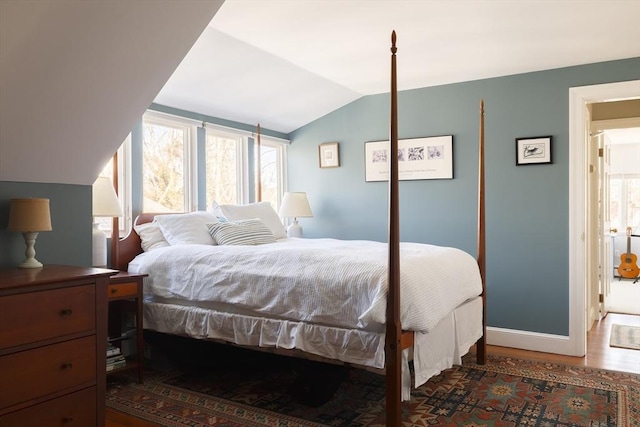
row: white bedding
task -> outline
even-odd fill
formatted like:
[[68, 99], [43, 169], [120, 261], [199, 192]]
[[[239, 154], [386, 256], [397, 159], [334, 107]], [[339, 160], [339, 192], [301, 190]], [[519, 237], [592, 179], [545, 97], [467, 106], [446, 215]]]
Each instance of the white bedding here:
[[[198, 339], [215, 339], [247, 346], [288, 349], [296, 349], [318, 356], [353, 364], [381, 369], [385, 368], [384, 333], [342, 328], [239, 314], [187, 305], [155, 302], [152, 297], [144, 303], [144, 328], [176, 335], [185, 335]], [[402, 400], [410, 399], [411, 380], [408, 359], [413, 356], [414, 366], [414, 387], [422, 385], [431, 377], [455, 364], [461, 364], [461, 358], [482, 335], [482, 297], [477, 297], [464, 303], [448, 314], [430, 332], [416, 332], [414, 336], [414, 347], [403, 351], [402, 370]]]
[[[197, 305], [222, 303], [235, 306], [237, 310], [259, 316], [346, 328], [358, 328], [371, 331], [383, 331], [385, 320], [387, 284], [387, 244], [368, 241], [348, 241], [332, 239], [290, 239], [280, 239], [275, 243], [256, 246], [181, 245], [158, 248], [140, 255], [129, 264], [129, 272], [150, 274], [145, 280], [145, 294], [171, 300], [191, 301]], [[482, 289], [478, 267], [474, 258], [459, 249], [412, 243], [401, 243], [401, 319], [403, 330], [428, 331], [463, 302], [480, 294]]]
[[[129, 272], [149, 274], [145, 281], [144, 327], [161, 332], [189, 336], [201, 339], [218, 339], [242, 345], [294, 349], [343, 362], [383, 369], [385, 365], [384, 341], [387, 283], [387, 244], [368, 241], [344, 241], [332, 239], [299, 239], [292, 238], [258, 246], [232, 246], [186, 245], [163, 247], [139, 255], [129, 265]], [[482, 334], [482, 286], [477, 263], [470, 255], [458, 249], [411, 243], [401, 243], [401, 320], [403, 329], [416, 331], [413, 349], [403, 351], [403, 401], [410, 398], [411, 379], [407, 358], [414, 357], [414, 386], [419, 386], [441, 371], [457, 363]]]

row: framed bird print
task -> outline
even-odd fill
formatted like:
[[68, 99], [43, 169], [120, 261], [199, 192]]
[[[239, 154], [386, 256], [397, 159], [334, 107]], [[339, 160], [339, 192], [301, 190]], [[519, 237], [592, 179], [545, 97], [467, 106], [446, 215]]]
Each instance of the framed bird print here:
[[541, 137], [516, 138], [516, 165], [547, 164], [552, 164], [552, 136], [545, 136]]

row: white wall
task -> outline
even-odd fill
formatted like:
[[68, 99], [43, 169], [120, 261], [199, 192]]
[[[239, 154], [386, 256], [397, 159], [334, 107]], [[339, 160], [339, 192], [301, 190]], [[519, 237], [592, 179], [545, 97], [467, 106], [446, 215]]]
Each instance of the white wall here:
[[0, 144], [0, 181], [36, 182], [90, 185], [179, 64], [222, 4], [224, 0], [138, 1], [76, 1], [72, 0], [38, 1], [2, 0], [0, 4]]

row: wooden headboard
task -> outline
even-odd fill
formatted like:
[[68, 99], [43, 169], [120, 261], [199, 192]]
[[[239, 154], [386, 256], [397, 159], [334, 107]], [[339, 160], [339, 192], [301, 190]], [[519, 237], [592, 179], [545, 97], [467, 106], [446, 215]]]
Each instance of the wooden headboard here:
[[[126, 236], [118, 241], [115, 247], [116, 249], [112, 254], [112, 268], [127, 272], [129, 262], [131, 262], [138, 254], [142, 253], [141, 242], [140, 238], [136, 231], [132, 228]], [[135, 218], [133, 226], [151, 222], [152, 222], [156, 215], [160, 215], [160, 213], [143, 213]]]

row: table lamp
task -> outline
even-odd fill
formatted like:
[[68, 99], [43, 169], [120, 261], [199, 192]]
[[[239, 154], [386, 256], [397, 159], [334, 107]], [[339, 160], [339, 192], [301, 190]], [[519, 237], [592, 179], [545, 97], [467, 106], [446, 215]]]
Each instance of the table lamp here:
[[49, 199], [39, 198], [18, 198], [10, 200], [10, 210], [8, 228], [11, 231], [18, 231], [22, 232], [26, 246], [25, 254], [26, 260], [17, 267], [21, 268], [40, 268], [44, 265], [35, 258], [35, 243], [39, 232], [52, 230], [50, 215]]
[[112, 181], [109, 177], [102, 176], [97, 178], [93, 185], [92, 207], [92, 211], [94, 219], [92, 234], [93, 240], [93, 267], [106, 267], [107, 263], [107, 236], [100, 228], [100, 223], [94, 218], [101, 217], [118, 217], [123, 215], [121, 207], [114, 189]]
[[293, 217], [293, 222], [287, 227], [287, 237], [303, 237], [303, 232], [302, 227], [297, 223], [297, 218], [302, 217], [313, 217], [313, 214], [310, 208], [306, 193], [302, 192], [285, 192], [283, 200], [279, 212], [279, 216], [284, 217]]

